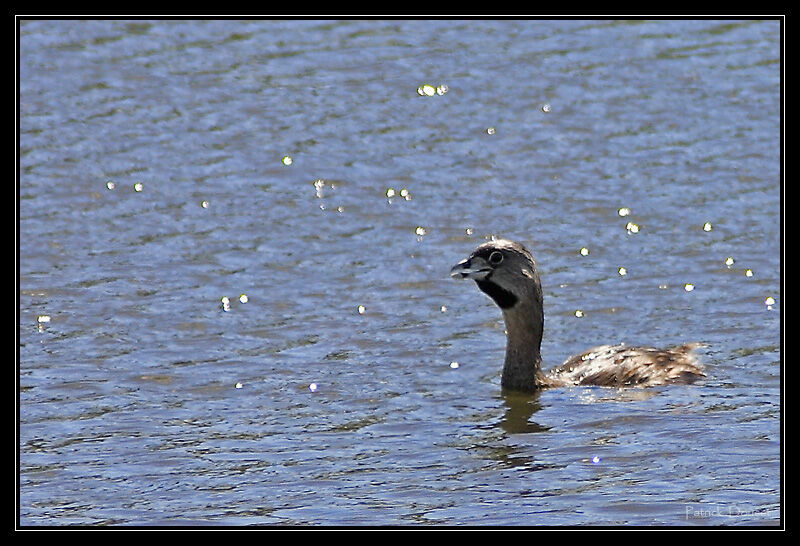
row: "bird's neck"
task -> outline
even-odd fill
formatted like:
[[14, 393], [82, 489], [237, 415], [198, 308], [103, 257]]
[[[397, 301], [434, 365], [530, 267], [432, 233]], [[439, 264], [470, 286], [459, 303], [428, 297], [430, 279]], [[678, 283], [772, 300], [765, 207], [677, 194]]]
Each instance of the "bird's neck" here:
[[507, 334], [507, 341], [505, 361], [501, 381], [504, 388], [527, 391], [535, 390], [541, 382], [541, 357], [540, 352], [544, 319], [541, 301], [525, 303], [521, 302], [511, 308], [502, 310]]

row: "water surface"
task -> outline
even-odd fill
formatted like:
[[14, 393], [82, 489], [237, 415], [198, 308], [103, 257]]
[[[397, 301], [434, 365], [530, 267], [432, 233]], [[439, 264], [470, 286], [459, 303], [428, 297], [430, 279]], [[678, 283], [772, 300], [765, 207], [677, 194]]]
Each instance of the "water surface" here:
[[[774, 525], [780, 522], [781, 337], [780, 26], [778, 21], [441, 20], [117, 21], [24, 20], [19, 27], [19, 523], [23, 525]], [[498, 384], [505, 343], [500, 312], [472, 283], [449, 280], [448, 268], [493, 234], [519, 240], [534, 250], [544, 285], [546, 322], [543, 352], [546, 367], [599, 343], [669, 345], [699, 340], [709, 377], [696, 385], [640, 390], [593, 388], [553, 389], [533, 396], [504, 393]]]

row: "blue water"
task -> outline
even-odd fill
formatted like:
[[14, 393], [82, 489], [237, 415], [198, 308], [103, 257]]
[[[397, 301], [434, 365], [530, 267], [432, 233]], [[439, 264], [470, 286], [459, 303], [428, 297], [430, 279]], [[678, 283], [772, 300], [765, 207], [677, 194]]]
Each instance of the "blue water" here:
[[[781, 64], [780, 21], [458, 20], [104, 21], [22, 20], [19, 26], [18, 336], [19, 340], [19, 525], [43, 525], [778, 525], [781, 521]], [[451, 281], [448, 268], [493, 234], [519, 240], [534, 250], [545, 293], [545, 368], [599, 343], [663, 345], [699, 341], [709, 377], [696, 385], [648, 389], [567, 388], [526, 395], [503, 392], [498, 384], [505, 342], [499, 309], [471, 283]]]

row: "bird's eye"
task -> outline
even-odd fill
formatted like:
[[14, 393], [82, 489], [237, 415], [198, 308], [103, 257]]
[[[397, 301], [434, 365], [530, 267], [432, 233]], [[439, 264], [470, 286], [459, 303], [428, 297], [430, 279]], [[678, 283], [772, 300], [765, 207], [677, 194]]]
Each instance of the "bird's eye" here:
[[489, 259], [490, 264], [494, 265], [495, 266], [499, 265], [503, 260], [503, 256], [501, 252], [497, 251], [495, 251], [490, 254]]

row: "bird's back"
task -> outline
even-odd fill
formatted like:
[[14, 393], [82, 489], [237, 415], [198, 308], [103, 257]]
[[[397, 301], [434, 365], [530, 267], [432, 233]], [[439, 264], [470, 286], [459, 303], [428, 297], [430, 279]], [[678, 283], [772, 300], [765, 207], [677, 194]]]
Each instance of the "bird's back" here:
[[603, 345], [574, 356], [544, 375], [543, 379], [555, 386], [574, 385], [625, 386], [653, 386], [676, 383], [690, 383], [705, 376], [702, 365], [692, 352], [702, 344], [691, 343], [667, 349], [660, 349], [649, 347], [633, 347], [625, 345]]

